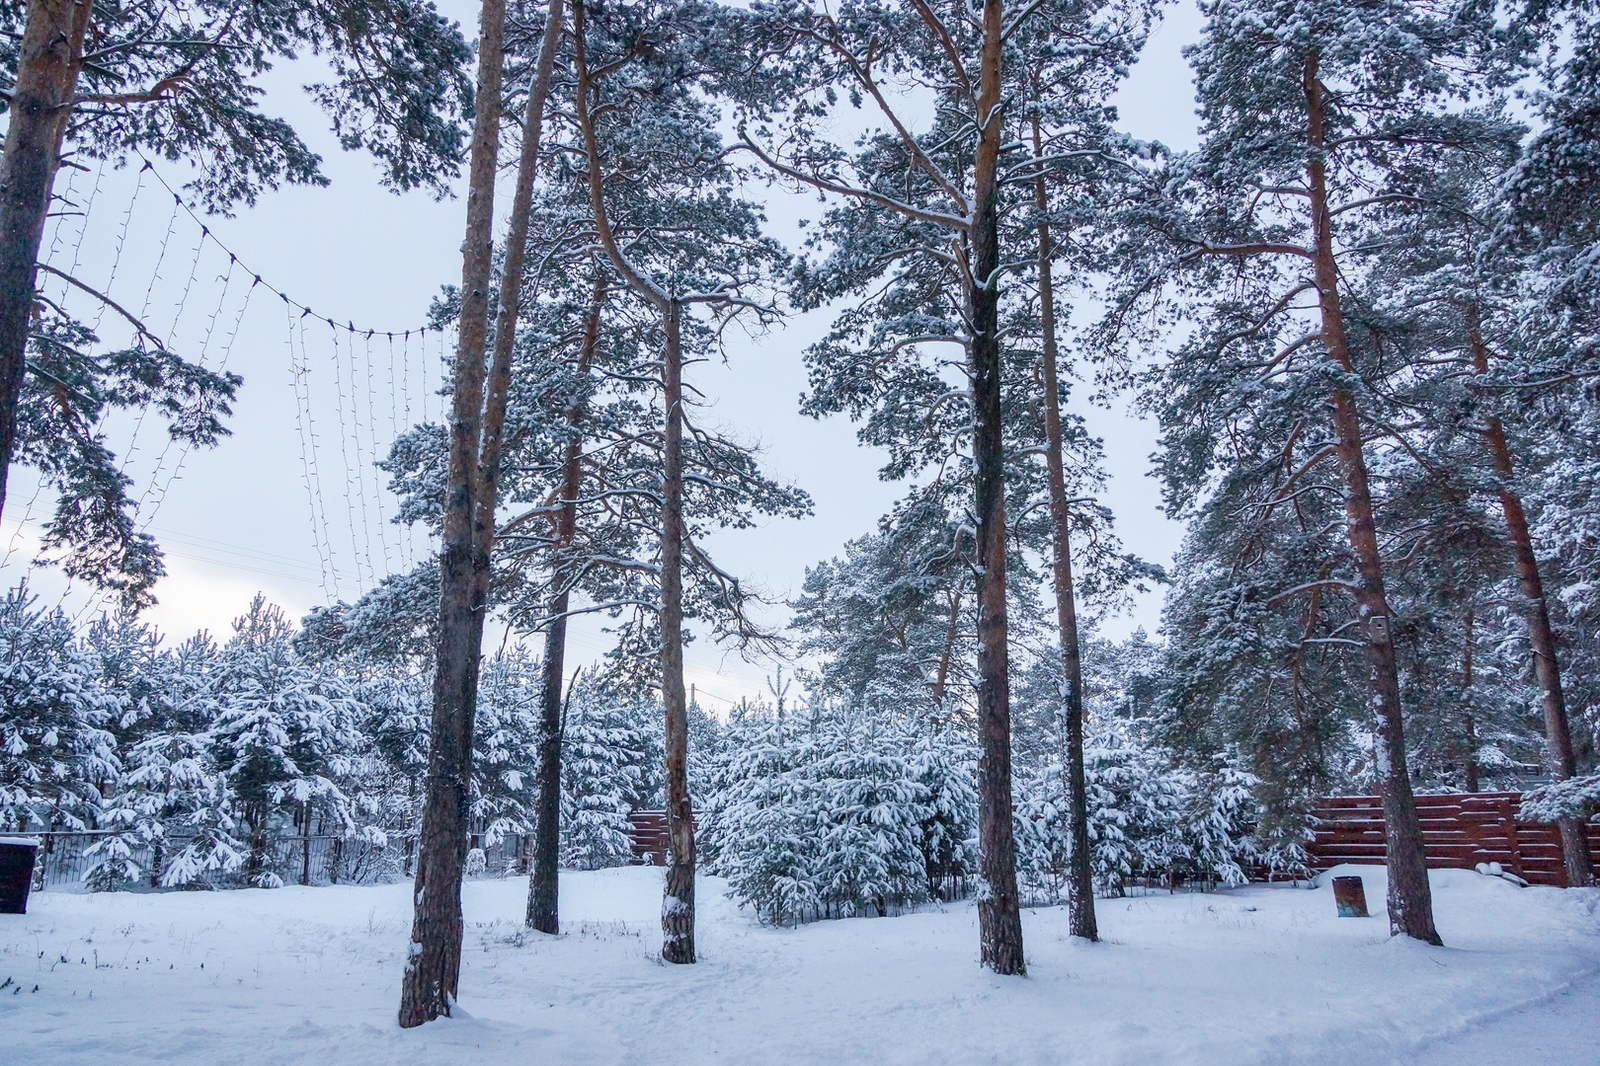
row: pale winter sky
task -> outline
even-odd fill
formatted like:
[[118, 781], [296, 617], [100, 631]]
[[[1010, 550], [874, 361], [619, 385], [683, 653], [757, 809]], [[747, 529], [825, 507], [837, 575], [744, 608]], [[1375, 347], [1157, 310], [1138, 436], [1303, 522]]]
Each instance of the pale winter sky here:
[[[181, 455], [152, 427], [127, 418], [106, 429], [142, 500], [141, 520], [166, 548], [168, 571], [148, 617], [173, 639], [207, 628], [221, 640], [258, 589], [297, 619], [315, 604], [349, 598], [428, 549], [383, 520], [394, 508], [371, 458], [384, 454], [396, 430], [441, 411], [439, 337], [402, 336], [423, 323], [428, 302], [443, 283], [459, 282], [464, 200], [387, 193], [366, 157], [342, 153], [298, 86], [318, 75], [310, 65], [295, 63], [268, 78], [267, 109], [288, 117], [323, 158], [330, 188], [285, 188], [228, 218], [192, 219], [154, 179], [157, 173], [178, 187], [187, 175], [178, 164], [72, 174], [71, 198], [87, 215], [46, 227], [45, 255], [167, 332], [171, 347], [244, 375], [230, 437], [216, 450]], [[806, 567], [839, 552], [844, 541], [868, 531], [905, 488], [877, 480], [878, 457], [855, 443], [855, 428], [842, 418], [819, 422], [798, 415], [797, 398], [806, 385], [800, 352], [826, 328], [831, 311], [801, 316], [733, 352], [729, 363], [693, 367], [692, 381], [707, 394], [722, 425], [763, 442], [766, 470], [805, 488], [815, 500], [815, 516], [718, 536], [712, 545], [721, 563], [780, 601], [798, 591]], [[1196, 141], [1191, 79], [1179, 50], [1198, 36], [1199, 15], [1187, 5], [1171, 8], [1116, 102], [1127, 132], [1183, 149]], [[1147, 476], [1155, 429], [1128, 412], [1079, 409], [1105, 443], [1111, 482], [1108, 497], [1127, 550], [1168, 563], [1182, 530], [1160, 514], [1158, 486]], [[16, 471], [0, 536], [0, 580], [8, 587], [27, 573], [49, 505], [28, 471]], [[712, 711], [763, 692], [772, 663], [748, 663], [702, 642], [688, 649], [686, 672]], [[28, 576], [40, 598], [88, 618], [101, 603], [41, 568]], [[775, 234], [794, 246], [799, 213], [815, 215], [810, 201], [776, 197], [768, 202]], [[1111, 636], [1159, 623], [1160, 594], [1152, 593], [1103, 628]], [[595, 621], [575, 626], [568, 658], [574, 666], [596, 657], [607, 644]], [[475, 4], [445, 0], [443, 9], [475, 33]], [[100, 326], [104, 341], [120, 341], [126, 329], [108, 314]], [[329, 329], [326, 317], [362, 330]]]

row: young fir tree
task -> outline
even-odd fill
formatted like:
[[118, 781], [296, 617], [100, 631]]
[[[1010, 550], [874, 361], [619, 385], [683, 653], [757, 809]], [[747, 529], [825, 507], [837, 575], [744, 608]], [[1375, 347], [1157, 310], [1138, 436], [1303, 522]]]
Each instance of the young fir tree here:
[[[232, 795], [211, 761], [207, 733], [214, 719], [214, 705], [209, 696], [216, 647], [204, 633], [164, 651], [160, 634], [127, 610], [95, 620], [82, 641], [97, 662], [102, 685], [117, 704], [108, 725], [118, 749], [118, 773], [97, 785], [103, 798], [96, 819], [102, 833], [84, 854], [95, 856], [83, 879], [96, 890], [118, 889], [147, 875], [151, 886], [193, 883], [204, 874], [233, 872], [242, 860], [241, 844], [233, 837]], [[136, 852], [151, 855], [148, 871], [135, 862]]]
[[595, 869], [628, 864], [633, 859], [629, 814], [655, 800], [650, 794], [659, 787], [662, 756], [660, 736], [652, 725], [661, 718], [658, 701], [629, 694], [624, 688], [587, 676], [573, 685], [564, 704], [560, 730], [561, 755], [560, 864], [571, 869]]
[[537, 774], [541, 736], [538, 708], [541, 663], [519, 645], [500, 651], [485, 661], [481, 670], [473, 750], [474, 784], [469, 810], [472, 846], [489, 849], [508, 836], [529, 834], [534, 828]]
[[234, 622], [235, 635], [219, 651], [210, 695], [216, 702], [216, 721], [209, 734], [215, 764], [237, 802], [241, 828], [248, 837], [249, 854], [243, 872], [256, 885], [271, 887], [283, 884], [275, 847], [294, 835], [302, 838], [300, 863], [283, 865], [304, 884], [310, 881], [309, 839], [316, 831], [341, 833], [354, 822], [348, 784], [364, 741], [357, 728], [359, 709], [344, 679], [301, 658], [291, 645], [292, 627], [279, 608], [257, 595], [244, 615]]
[[215, 764], [210, 732], [215, 720], [216, 704], [211, 692], [218, 649], [209, 636], [201, 632], [149, 662], [150, 675], [118, 675], [118, 685], [144, 699], [148, 713], [120, 735], [122, 773], [101, 822], [119, 830], [127, 842], [138, 841], [151, 847], [150, 884], [172, 887], [225, 879], [239, 869], [245, 860], [245, 846], [240, 840], [235, 796]]
[[100, 799], [97, 783], [114, 779], [119, 768], [113, 735], [107, 729], [116, 711], [116, 695], [105, 688], [93, 656], [79, 643], [68, 617], [59, 609], [42, 608], [24, 583], [7, 591], [0, 605], [0, 821], [22, 832], [31, 828], [84, 830], [93, 825]]
[[729, 720], [730, 742], [714, 773], [703, 830], [709, 867], [729, 879], [732, 893], [767, 923], [784, 924], [825, 917], [881, 915], [956, 891], [974, 870], [971, 840], [976, 825], [975, 752], [963, 729], [928, 729], [926, 721], [891, 704], [876, 706], [816, 702], [785, 713], [767, 705], [750, 709]]

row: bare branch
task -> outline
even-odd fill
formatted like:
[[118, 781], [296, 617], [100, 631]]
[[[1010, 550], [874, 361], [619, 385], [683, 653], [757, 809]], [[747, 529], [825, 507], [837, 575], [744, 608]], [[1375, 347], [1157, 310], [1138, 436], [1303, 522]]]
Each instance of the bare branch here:
[[804, 172], [780, 162], [768, 154], [750, 138], [742, 127], [739, 133], [742, 144], [771, 168], [786, 176], [825, 191], [868, 201], [911, 218], [949, 227], [964, 232], [968, 229], [968, 219], [940, 212], [925, 210], [876, 192], [851, 186], [817, 175]]
[[169, 354], [162, 340], [150, 331], [139, 318], [106, 295], [96, 290], [68, 274], [45, 263], [37, 263], [38, 269], [57, 276], [100, 301], [115, 311], [130, 323], [139, 335], [149, 340], [158, 351]]

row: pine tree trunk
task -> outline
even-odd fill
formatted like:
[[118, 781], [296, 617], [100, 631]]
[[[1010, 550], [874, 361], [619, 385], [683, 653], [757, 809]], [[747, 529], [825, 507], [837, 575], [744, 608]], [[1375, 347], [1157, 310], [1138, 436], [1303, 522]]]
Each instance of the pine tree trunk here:
[[[564, 0], [548, 0], [545, 30], [524, 117], [522, 147], [507, 239], [486, 416], [487, 425], [479, 478], [481, 487], [479, 533], [491, 543], [483, 549], [486, 564], [491, 558], [504, 427], [534, 190], [542, 141], [542, 123], [564, 21]], [[553, 934], [558, 932], [559, 809], [560, 795], [560, 707], [568, 597], [562, 593], [554, 605], [556, 617], [547, 635], [542, 692], [542, 716], [534, 862], [531, 870], [526, 920], [530, 927]], [[565, 500], [560, 522], [566, 533], [561, 545], [569, 543], [575, 516], [579, 443], [575, 441], [568, 447], [564, 473]]]
[[682, 603], [682, 572], [685, 531], [683, 512], [683, 420], [681, 324], [683, 303], [642, 276], [619, 247], [606, 208], [597, 133], [588, 98], [592, 88], [587, 67], [584, 4], [574, 7], [574, 62], [577, 78], [575, 111], [586, 154], [591, 207], [598, 238], [616, 269], [634, 291], [661, 312], [665, 339], [663, 357], [664, 419], [659, 618], [661, 687], [665, 715], [666, 807], [668, 830], [668, 858], [662, 912], [663, 960], [675, 963], [695, 962], [695, 846], [692, 805], [687, 782], [688, 719], [683, 674]]
[[20, 398], [26, 373], [26, 349], [34, 309], [37, 259], [71, 107], [83, 61], [83, 45], [93, 8], [92, 0], [29, 0], [9, 106], [10, 121], [0, 171], [0, 391], [0, 515], [4, 510], [9, 470], [15, 452]]
[[1463, 701], [1466, 709], [1464, 719], [1466, 754], [1464, 771], [1465, 789], [1469, 794], [1479, 792], [1479, 766], [1477, 760], [1478, 748], [1475, 719], [1472, 709], [1474, 674], [1473, 666], [1475, 639], [1474, 633], [1475, 611], [1469, 608], [1464, 625], [1463, 681]]
[[508, 226], [483, 423], [481, 453], [478, 457], [474, 502], [474, 547], [480, 556], [481, 576], [487, 590], [488, 570], [496, 529], [496, 512], [504, 430], [532, 206], [542, 138], [542, 122], [564, 20], [564, 0], [549, 0], [545, 30], [526, 107], [516, 184]]
[[[1356, 558], [1360, 582], [1355, 594], [1369, 663], [1369, 706], [1375, 726], [1375, 770], [1384, 810], [1388, 879], [1388, 908], [1391, 930], [1436, 945], [1442, 943], [1435, 928], [1423, 840], [1407, 765], [1397, 660], [1393, 642], [1373, 503], [1364, 456], [1363, 439], [1355, 398], [1348, 390], [1336, 389], [1331, 400], [1338, 462], [1346, 493], [1347, 535]], [[1325, 91], [1317, 72], [1319, 59], [1314, 51], [1306, 62], [1304, 86], [1307, 99], [1311, 153], [1307, 174], [1313, 223], [1313, 268], [1319, 296], [1323, 343], [1328, 357], [1346, 374], [1354, 373], [1338, 290], [1338, 274], [1327, 189], [1324, 153]]]
[[1002, 0], [985, 0], [978, 112], [981, 123], [974, 170], [973, 216], [969, 233], [971, 281], [967, 299], [970, 322], [974, 429], [975, 503], [977, 515], [978, 609], [979, 857], [980, 883], [978, 907], [982, 962], [1001, 975], [1021, 975], [1025, 968], [1017, 883], [1012, 805], [1006, 576], [1005, 454], [1001, 400], [1001, 353], [998, 329], [1000, 255], [997, 183], [1002, 132]]
[[560, 591], [550, 604], [552, 619], [546, 632], [541, 681], [541, 713], [534, 841], [525, 922], [528, 927], [552, 935], [559, 933], [560, 800], [562, 732], [561, 713], [565, 646], [569, 595]]
[[301, 805], [302, 831], [302, 868], [299, 880], [299, 885], [306, 886], [310, 885], [310, 853], [311, 819], [308, 805], [304, 801]]
[[[560, 799], [562, 732], [561, 710], [569, 592], [563, 587], [551, 601], [551, 623], [546, 635], [541, 697], [540, 760], [533, 863], [531, 867], [526, 925], [552, 935], [559, 932], [558, 891], [560, 844]], [[564, 457], [562, 499], [555, 535], [557, 557], [570, 546], [576, 533], [577, 498], [582, 482], [582, 407], [574, 404], [566, 416], [572, 432]], [[606, 293], [605, 276], [597, 271], [594, 295], [587, 320], [578, 365], [580, 381], [589, 370], [598, 343], [601, 309]], [[566, 569], [559, 566], [553, 581], [562, 586], [567, 578]]]
[[[1500, 483], [1498, 493], [1524, 602], [1525, 617], [1533, 652], [1535, 677], [1540, 689], [1550, 774], [1555, 781], [1571, 779], [1577, 771], [1552, 622], [1521, 496], [1514, 490], [1515, 464], [1502, 421], [1492, 415], [1487, 417], [1484, 433]], [[1568, 886], [1586, 886], [1594, 882], [1592, 861], [1582, 820], [1568, 817], [1557, 822], [1562, 841], [1564, 868]], [[1476, 371], [1480, 376], [1489, 373], [1488, 348], [1475, 321], [1468, 330]]]
[[[1053, 580], [1065, 690], [1062, 694], [1069, 793], [1069, 834], [1072, 846], [1068, 886], [1070, 934], [1092, 941], [1098, 940], [1089, 834], [1084, 759], [1084, 724], [1081, 649], [1076, 610], [1071, 557], [1070, 516], [1064, 477], [1064, 445], [1059, 398], [1058, 357], [1052, 269], [1053, 249], [1048, 220], [1049, 205], [1045, 179], [1042, 175], [1035, 180], [1036, 207], [1040, 211], [1038, 265], [1041, 312], [1043, 379], [1045, 402], [1046, 452], [1053, 537]], [[1033, 132], [1036, 158], [1043, 155], [1039, 123], [1035, 117]]]
[[663, 469], [660, 610], [662, 692], [665, 714], [666, 775], [666, 806], [669, 842], [662, 914], [663, 960], [675, 963], [695, 963], [695, 881], [696, 859], [692, 806], [687, 777], [688, 721], [683, 675], [682, 606], [682, 576], [684, 533], [683, 500], [681, 304], [672, 301], [665, 319], [664, 402], [666, 417]]
[[493, 199], [498, 150], [505, 12], [505, 0], [484, 0], [481, 11], [475, 123], [471, 146], [459, 334], [450, 425], [450, 450], [442, 531], [440, 612], [425, 802], [414, 891], [414, 925], [402, 985], [399, 1024], [409, 1028], [450, 1013], [458, 990], [463, 928], [461, 885], [466, 852], [476, 698], [489, 579], [486, 539], [474, 526], [481, 519], [476, 497], [482, 435], [492, 251]]

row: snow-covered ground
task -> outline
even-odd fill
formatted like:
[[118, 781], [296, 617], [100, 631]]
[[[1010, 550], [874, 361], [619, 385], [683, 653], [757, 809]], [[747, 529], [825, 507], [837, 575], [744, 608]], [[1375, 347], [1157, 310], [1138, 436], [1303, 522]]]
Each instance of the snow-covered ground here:
[[[716, 879], [701, 882], [700, 965], [674, 968], [657, 961], [660, 870], [638, 868], [563, 875], [561, 938], [523, 932], [523, 882], [478, 880], [465, 889], [468, 934], [459, 1017], [403, 1033], [393, 1021], [410, 917], [407, 885], [191, 893], [90, 895], [53, 890], [34, 896], [27, 916], [1, 915], [0, 1064], [460, 1064], [765, 1064], [1126, 1063], [1130, 1064], [1379, 1063], [1570, 1066], [1600, 1064], [1600, 892], [1523, 888], [1467, 871], [1434, 871], [1433, 884], [1443, 950], [1388, 938], [1384, 919], [1337, 919], [1329, 888], [1252, 887], [1208, 895], [1156, 895], [1100, 902], [1101, 944], [1072, 941], [1060, 909], [1028, 910], [1024, 922], [1030, 977], [1000, 979], [976, 965], [976, 914], [970, 903], [894, 918], [819, 923], [795, 930], [762, 928], [725, 898]], [[1360, 867], [1369, 900], [1380, 912], [1385, 889], [1381, 868]]]

